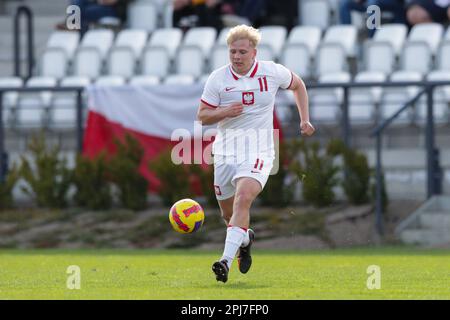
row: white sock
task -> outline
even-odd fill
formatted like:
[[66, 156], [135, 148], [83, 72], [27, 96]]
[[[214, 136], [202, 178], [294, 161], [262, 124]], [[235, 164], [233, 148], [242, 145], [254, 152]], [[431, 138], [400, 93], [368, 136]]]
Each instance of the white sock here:
[[232, 226], [227, 227], [227, 234], [225, 242], [225, 246], [223, 254], [221, 260], [227, 260], [229, 270], [233, 261], [243, 241], [246, 236], [246, 232], [243, 228]]
[[241, 245], [241, 247], [245, 247], [249, 244], [250, 240], [248, 230], [247, 230], [243, 241]]

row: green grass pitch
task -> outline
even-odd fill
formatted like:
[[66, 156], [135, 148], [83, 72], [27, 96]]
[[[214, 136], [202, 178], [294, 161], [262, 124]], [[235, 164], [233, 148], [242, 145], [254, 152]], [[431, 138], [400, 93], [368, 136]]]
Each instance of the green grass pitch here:
[[[238, 273], [237, 262], [233, 264], [228, 283], [216, 282], [210, 266], [222, 252], [184, 250], [0, 250], [0, 299], [189, 299], [405, 299], [450, 299], [450, 251], [401, 248], [369, 248], [322, 251], [253, 251], [253, 268], [245, 275]], [[367, 280], [373, 275], [366, 272], [370, 265], [380, 266], [380, 289], [367, 289]], [[66, 272], [71, 264], [80, 267], [80, 289], [67, 289], [67, 281], [73, 274]]]

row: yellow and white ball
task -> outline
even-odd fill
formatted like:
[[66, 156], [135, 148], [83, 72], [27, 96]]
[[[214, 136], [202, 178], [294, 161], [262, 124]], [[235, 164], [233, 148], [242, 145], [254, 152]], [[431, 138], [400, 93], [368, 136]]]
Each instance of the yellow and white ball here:
[[183, 234], [196, 232], [200, 229], [203, 224], [205, 215], [202, 207], [195, 201], [191, 199], [183, 199], [176, 202], [171, 208], [169, 214], [169, 219], [172, 226], [174, 230], [178, 232]]

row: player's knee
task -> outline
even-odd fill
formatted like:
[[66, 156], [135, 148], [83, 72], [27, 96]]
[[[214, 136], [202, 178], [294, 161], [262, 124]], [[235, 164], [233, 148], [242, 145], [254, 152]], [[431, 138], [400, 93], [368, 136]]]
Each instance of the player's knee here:
[[243, 208], [250, 207], [254, 199], [253, 195], [250, 192], [246, 191], [242, 191], [238, 193], [237, 193], [235, 197], [235, 206], [237, 206], [239, 208]]

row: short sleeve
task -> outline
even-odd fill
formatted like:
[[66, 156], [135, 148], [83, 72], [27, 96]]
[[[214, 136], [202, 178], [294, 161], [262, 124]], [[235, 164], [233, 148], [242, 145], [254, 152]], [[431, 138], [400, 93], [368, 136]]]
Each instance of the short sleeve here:
[[220, 103], [220, 99], [217, 78], [213, 72], [208, 78], [207, 80], [201, 97], [201, 101], [207, 105], [211, 107], [218, 107]]
[[293, 77], [293, 75], [291, 71], [283, 65], [275, 63], [276, 76], [279, 86], [283, 89], [288, 89], [292, 83]]

